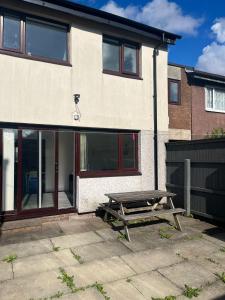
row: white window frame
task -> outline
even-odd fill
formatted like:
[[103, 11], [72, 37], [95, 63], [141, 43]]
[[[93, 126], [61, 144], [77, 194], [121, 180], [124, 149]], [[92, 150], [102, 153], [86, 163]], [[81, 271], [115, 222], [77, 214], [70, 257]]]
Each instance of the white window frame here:
[[[214, 108], [214, 104], [215, 90], [217, 89], [211, 86], [206, 86], [205, 89], [205, 110], [211, 112], [225, 113], [225, 110], [219, 110]], [[211, 108], [207, 107], [207, 89], [212, 89], [213, 93], [213, 108]], [[225, 94], [225, 89], [221, 88], [218, 88], [218, 90], [220, 90], [224, 91]]]

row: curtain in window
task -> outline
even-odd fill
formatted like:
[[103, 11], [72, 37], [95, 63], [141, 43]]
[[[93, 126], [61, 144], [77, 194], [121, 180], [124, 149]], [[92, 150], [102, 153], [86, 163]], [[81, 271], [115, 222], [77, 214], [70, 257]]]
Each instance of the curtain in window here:
[[225, 92], [221, 90], [215, 90], [214, 93], [214, 109], [216, 110], [225, 111]]
[[80, 170], [83, 171], [87, 171], [87, 139], [86, 134], [80, 134]]
[[207, 88], [207, 108], [209, 109], [213, 109], [213, 89], [211, 88]]

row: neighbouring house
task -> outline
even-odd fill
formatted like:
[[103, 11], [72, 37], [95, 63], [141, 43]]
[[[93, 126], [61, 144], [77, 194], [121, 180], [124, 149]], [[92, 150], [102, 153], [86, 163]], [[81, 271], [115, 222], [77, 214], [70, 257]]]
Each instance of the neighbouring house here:
[[165, 188], [165, 143], [168, 139], [168, 94], [167, 84], [168, 44], [174, 44], [179, 36], [95, 9], [67, 1], [11, 0], [2, 0], [1, 4], [0, 17], [0, 64], [1, 70], [0, 109], [0, 209], [4, 220], [9, 220], [74, 212], [82, 213], [94, 211], [100, 203], [106, 201], [105, 193]]
[[182, 140], [201, 139], [211, 135], [213, 131], [222, 128], [225, 130], [225, 76], [203, 72], [191, 67], [170, 63], [168, 66], [168, 86], [169, 120], [169, 130], [170, 140]]

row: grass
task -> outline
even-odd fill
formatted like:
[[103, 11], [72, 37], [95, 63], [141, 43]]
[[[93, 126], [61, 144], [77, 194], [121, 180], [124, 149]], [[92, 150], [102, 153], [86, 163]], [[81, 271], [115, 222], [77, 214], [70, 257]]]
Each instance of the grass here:
[[216, 275], [223, 283], [225, 283], [225, 272], [220, 273], [222, 274], [216, 273]]
[[126, 235], [123, 233], [119, 233], [117, 237], [118, 240], [126, 240]]
[[190, 299], [194, 297], [198, 297], [201, 291], [201, 289], [199, 288], [194, 288], [187, 285], [185, 285], [185, 289], [183, 293], [183, 295]]
[[11, 263], [13, 262], [17, 259], [17, 255], [15, 254], [11, 254], [13, 255], [9, 255], [4, 258], [3, 259], [4, 262]]
[[81, 264], [83, 264], [84, 263], [81, 256], [79, 255], [78, 255], [71, 250], [70, 249], [71, 253], [76, 260]]
[[173, 235], [163, 231], [159, 231], [159, 234], [162, 239], [170, 239]]
[[169, 295], [171, 296], [167, 296], [163, 298], [157, 298], [153, 297], [150, 299], [155, 300], [176, 300], [176, 296], [173, 296]]

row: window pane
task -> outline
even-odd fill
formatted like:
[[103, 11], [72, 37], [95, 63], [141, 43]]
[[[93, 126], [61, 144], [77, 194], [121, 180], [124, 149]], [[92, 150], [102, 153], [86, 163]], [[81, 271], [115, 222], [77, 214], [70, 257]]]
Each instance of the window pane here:
[[212, 109], [213, 109], [213, 89], [211, 88], [207, 88], [207, 108]]
[[58, 26], [53, 24], [41, 22], [29, 19], [27, 19], [26, 26], [26, 53], [31, 56], [37, 56], [54, 59], [66, 61], [68, 56], [67, 55], [67, 28], [64, 26]]
[[119, 66], [120, 48], [119, 43], [116, 41], [108, 39], [105, 39], [103, 42], [103, 69], [105, 70], [109, 70], [119, 72]]
[[124, 71], [126, 72], [133, 73], [137, 73], [137, 57], [136, 52], [137, 54], [137, 48], [133, 46], [129, 46], [128, 45], [124, 46]]
[[215, 90], [214, 93], [215, 98], [214, 101], [215, 110], [225, 111], [225, 91], [221, 90]]
[[17, 49], [17, 51], [20, 47], [20, 19], [16, 17], [10, 16], [4, 16], [3, 42], [3, 47], [6, 48], [13, 49]]
[[105, 171], [118, 169], [118, 138], [117, 134], [99, 133], [87, 133], [81, 134], [80, 143], [80, 165], [81, 171]]
[[177, 82], [174, 82], [170, 81], [169, 84], [169, 101], [173, 103], [178, 103], [179, 101], [179, 86]]
[[126, 168], [135, 168], [135, 134], [125, 134], [127, 135], [123, 135], [123, 167]]

